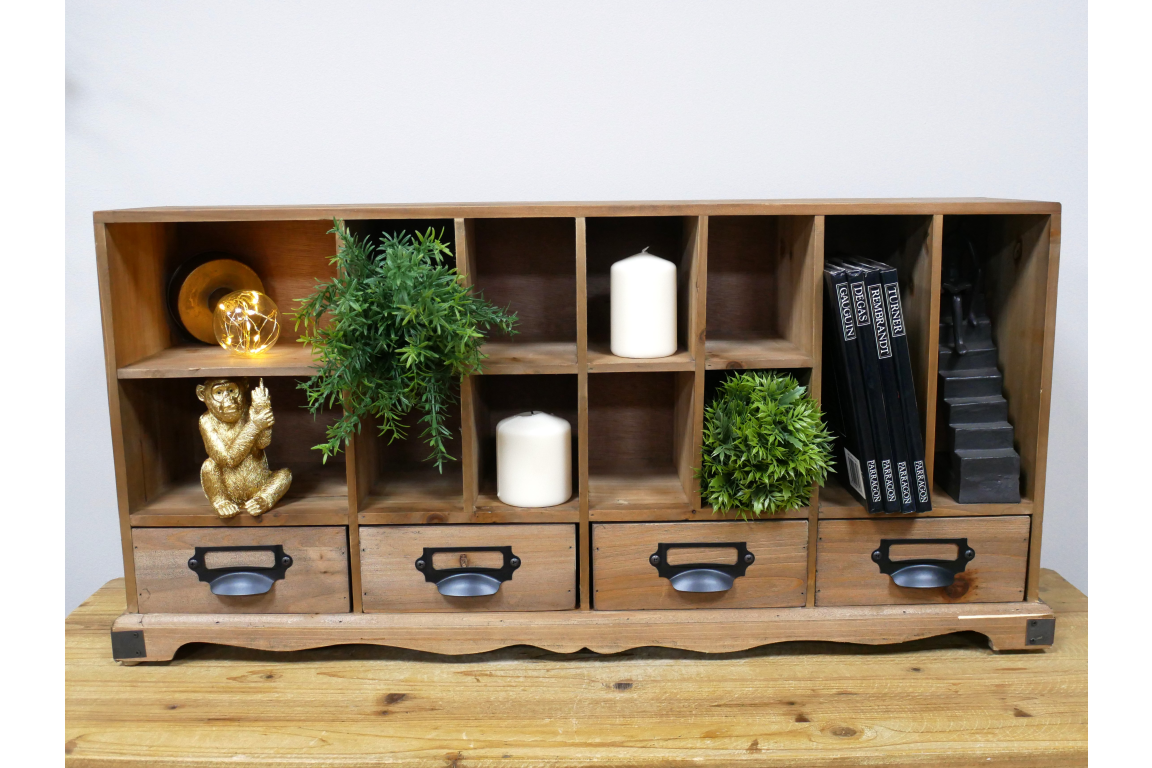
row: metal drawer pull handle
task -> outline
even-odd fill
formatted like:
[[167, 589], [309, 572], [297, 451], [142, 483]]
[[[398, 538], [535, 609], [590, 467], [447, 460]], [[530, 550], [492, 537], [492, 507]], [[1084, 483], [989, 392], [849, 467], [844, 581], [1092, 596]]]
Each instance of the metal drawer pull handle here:
[[[889, 575], [897, 586], [922, 589], [946, 587], [954, 583], [955, 575], [965, 570], [967, 563], [975, 558], [976, 552], [968, 546], [967, 538], [942, 539], [882, 539], [879, 548], [872, 552], [871, 558], [878, 564], [881, 573]], [[895, 545], [914, 545], [917, 544], [951, 544], [957, 547], [958, 557], [954, 560], [916, 559], [894, 561], [890, 560], [890, 546]]]
[[[188, 567], [198, 575], [199, 581], [208, 583], [213, 594], [227, 596], [247, 596], [264, 594], [270, 591], [275, 581], [285, 578], [287, 569], [293, 565], [293, 559], [284, 553], [282, 545], [258, 545], [250, 546], [195, 547], [194, 554], [188, 561]], [[232, 567], [210, 568], [206, 565], [206, 555], [219, 552], [272, 552], [275, 564], [271, 567], [236, 566]]]
[[[702, 542], [698, 543], [659, 543], [656, 552], [650, 556], [649, 561], [657, 570], [659, 576], [669, 580], [673, 589], [680, 592], [701, 593], [723, 592], [731, 589], [736, 578], [744, 576], [748, 566], [755, 562], [755, 555], [749, 551], [745, 542]], [[704, 548], [711, 549], [728, 547], [735, 549], [737, 555], [735, 564], [730, 565], [710, 563], [694, 563], [679, 565], [669, 565], [667, 552], [671, 549], [681, 549]]]
[[[422, 556], [415, 561], [415, 567], [424, 574], [426, 582], [434, 583], [440, 594], [453, 597], [477, 597], [491, 595], [498, 592], [502, 583], [511, 580], [514, 572], [521, 564], [520, 559], [513, 554], [511, 546], [478, 546], [474, 547], [424, 547]], [[468, 567], [436, 569], [433, 564], [433, 555], [444, 552], [455, 553], [478, 552], [500, 552], [503, 556], [503, 565], [499, 568]]]

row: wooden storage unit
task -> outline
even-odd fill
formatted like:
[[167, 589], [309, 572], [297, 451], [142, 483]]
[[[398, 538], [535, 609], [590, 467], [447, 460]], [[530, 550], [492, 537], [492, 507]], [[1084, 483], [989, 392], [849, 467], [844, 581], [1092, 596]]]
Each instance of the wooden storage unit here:
[[[1059, 239], [1059, 204], [1001, 200], [897, 200], [180, 208], [98, 212], [95, 219], [112, 429], [129, 610], [114, 630], [141, 632], [146, 648], [135, 660], [169, 659], [182, 642], [213, 641], [286, 649], [353, 641], [461, 652], [524, 642], [558, 650], [656, 645], [720, 651], [803, 637], [878, 643], [967, 629], [985, 632], [997, 648], [1043, 647], [1049, 611], [1037, 596]], [[876, 520], [836, 484], [813, 490], [811, 506], [759, 522], [726, 522], [701, 502], [696, 479], [705, 401], [725, 369], [786, 369], [821, 395], [823, 260], [841, 249], [885, 261], [899, 270], [928, 462], [942, 439], [936, 427], [936, 379], [942, 247], [956, 238], [975, 239], [989, 254], [990, 312], [997, 326], [1002, 370], [1023, 471], [1021, 504], [959, 505], [936, 486], [931, 514]], [[288, 328], [270, 354], [249, 361], [185, 339], [170, 322], [165, 303], [169, 275], [184, 260], [209, 250], [231, 254], [252, 265], [284, 312], [332, 272], [334, 216], [362, 236], [434, 228], [450, 242], [462, 280], [518, 314], [520, 334], [488, 339], [485, 369], [461, 381], [456, 458], [442, 474], [420, 460], [427, 452], [415, 424], [407, 439], [390, 444], [367, 428], [339, 459], [323, 464], [314, 450], [332, 413], [314, 422], [295, 383], [310, 373], [313, 357]], [[137, 576], [145, 577], [132, 542], [160, 529], [186, 549], [197, 533], [340, 530], [348, 541], [346, 577], [351, 614], [343, 608], [292, 617], [290, 625], [266, 615], [211, 621], [190, 621], [141, 601]], [[907, 530], [928, 524], [982, 531], [1011, 525], [1015, 550], [1001, 556], [1019, 570], [956, 601], [904, 601], [885, 587], [862, 606], [832, 605], [820, 588], [842, 568], [819, 539], [843, 525], [850, 543], [876, 528]], [[489, 540], [507, 527], [535, 546], [531, 530], [568, 531], [542, 583], [572, 582], [572, 593], [547, 590], [555, 602], [487, 601], [498, 608], [456, 610], [435, 601], [375, 602], [380, 584], [402, 572], [420, 579], [411, 562], [383, 565], [381, 542], [461, 532], [460, 538]], [[296, 474], [290, 495], [263, 517], [215, 518], [200, 492], [196, 473], [203, 457], [194, 387], [206, 376], [264, 377], [278, 415], [269, 461]], [[726, 596], [691, 611], [651, 610], [709, 599], [628, 585], [618, 596], [603, 587], [621, 567], [617, 555], [660, 531], [660, 544], [695, 537], [696, 525], [712, 534], [733, 525], [778, 560], [775, 587], [757, 590], [762, 557]], [[507, 507], [494, 496], [493, 432], [499, 418], [534, 408], [557, 413], [573, 423], [573, 495], [567, 503], [542, 510]], [[655, 361], [617, 358], [609, 351], [609, 266], [643, 248], [678, 264], [678, 353]], [[874, 563], [853, 576], [856, 589], [885, 583]], [[636, 586], [654, 582], [652, 564], [634, 570]], [[529, 583], [527, 565], [504, 588]], [[622, 544], [596, 553], [615, 534]], [[431, 584], [412, 581], [422, 595]]]

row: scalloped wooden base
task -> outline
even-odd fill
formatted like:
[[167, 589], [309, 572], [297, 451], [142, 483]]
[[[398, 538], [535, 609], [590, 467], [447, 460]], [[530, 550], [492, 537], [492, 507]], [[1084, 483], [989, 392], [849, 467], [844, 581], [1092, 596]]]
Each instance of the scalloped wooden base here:
[[816, 640], [874, 645], [897, 643], [963, 631], [985, 634], [993, 651], [1043, 649], [1051, 645], [1050, 621], [1055, 617], [1045, 602], [952, 605], [715, 610], [521, 612], [515, 613], [300, 614], [252, 615], [122, 614], [111, 631], [123, 634], [117, 658], [125, 663], [171, 660], [182, 644], [202, 642], [273, 651], [290, 651], [345, 644], [376, 644], [451, 655], [483, 652], [514, 645], [529, 645], [564, 654], [586, 649], [599, 653], [615, 653], [646, 645], [714, 653], [731, 652], [784, 641]]

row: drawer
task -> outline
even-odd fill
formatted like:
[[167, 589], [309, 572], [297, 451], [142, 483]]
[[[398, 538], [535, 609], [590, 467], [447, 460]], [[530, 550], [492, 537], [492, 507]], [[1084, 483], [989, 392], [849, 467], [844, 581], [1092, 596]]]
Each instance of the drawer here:
[[[780, 521], [735, 522], [608, 523], [592, 525], [592, 567], [594, 607], [599, 610], [786, 607], [804, 605], [807, 573], [808, 521], [784, 520]], [[655, 555], [661, 560], [657, 565], [652, 562]], [[751, 563], [743, 562], [750, 555]]]
[[471, 525], [363, 526], [359, 529], [361, 552], [361, 576], [364, 612], [538, 611], [574, 609], [576, 584], [575, 526], [568, 524], [513, 525], [475, 524]]
[[[199, 528], [137, 528], [132, 531], [139, 609], [141, 613], [342, 613], [350, 611], [349, 567], [346, 528], [333, 527]], [[190, 563], [199, 553], [198, 571], [191, 570]], [[290, 564], [284, 565], [283, 556], [290, 558]]]
[[[832, 606], [969, 602], [1009, 602], [1023, 600], [1026, 574], [1031, 519], [1025, 516], [995, 517], [824, 520], [819, 522], [817, 550], [816, 606]], [[938, 579], [953, 579], [949, 586], [931, 586]], [[959, 546], [966, 543], [972, 558], [965, 558]], [[888, 560], [884, 561], [881, 550], [884, 543], [888, 544]], [[907, 584], [921, 583], [925, 586], [899, 586], [897, 580]], [[900, 544], [900, 540], [913, 540], [917, 543]]]

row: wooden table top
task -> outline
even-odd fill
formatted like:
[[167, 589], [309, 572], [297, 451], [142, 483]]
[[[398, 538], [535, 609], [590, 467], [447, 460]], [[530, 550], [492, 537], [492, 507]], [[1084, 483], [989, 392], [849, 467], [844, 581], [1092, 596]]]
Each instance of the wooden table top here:
[[278, 654], [205, 645], [185, 647], [171, 663], [125, 667], [111, 660], [109, 627], [124, 608], [122, 579], [109, 582], [66, 619], [66, 753], [69, 765], [211, 766], [245, 764], [292, 766], [426, 765], [439, 767], [609, 765], [934, 766], [967, 765], [1058, 766], [1087, 764], [1087, 598], [1053, 571], [1043, 571], [1039, 593], [1058, 615], [1055, 645], [1048, 652], [991, 653], [981, 636], [962, 634], [892, 646], [873, 647], [817, 642], [793, 642], [716, 656], [651, 648], [602, 657], [587, 653], [557, 655], [525, 646], [458, 658], [365, 645]]

